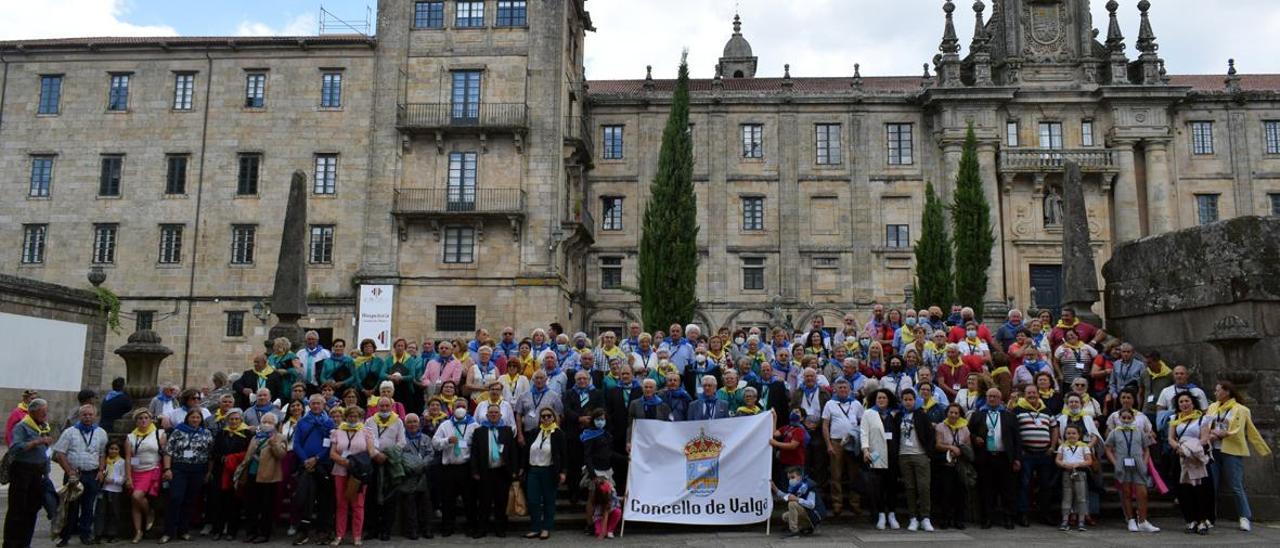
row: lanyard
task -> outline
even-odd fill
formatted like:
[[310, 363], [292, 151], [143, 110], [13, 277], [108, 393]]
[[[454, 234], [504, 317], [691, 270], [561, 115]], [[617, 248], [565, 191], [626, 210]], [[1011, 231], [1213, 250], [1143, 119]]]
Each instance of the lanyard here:
[[989, 430], [988, 434], [991, 435], [997, 433], [997, 428], [999, 424], [1000, 418], [999, 413], [995, 411], [989, 411], [987, 417], [988, 430]]
[[1071, 458], [1075, 458], [1076, 454], [1080, 449], [1080, 447], [1076, 446], [1072, 446], [1074, 447], [1069, 447], [1068, 450], [1071, 454]]
[[[1179, 431], [1176, 426], [1175, 429], [1178, 439], [1181, 440], [1189, 429], [1192, 424], [1193, 423], [1187, 422]], [[1197, 426], [1199, 423], [1197, 420]]]
[[[150, 435], [147, 436], [144, 436], [138, 439], [133, 445], [133, 453], [136, 458], [139, 450], [142, 445]], [[158, 441], [158, 428], [156, 433]]]
[[[92, 452], [92, 442], [96, 433], [96, 430], [90, 430], [88, 437], [85, 436], [83, 431], [80, 431], [80, 435], [85, 444], [86, 452]], [[136, 453], [136, 447], [135, 450]]]
[[849, 416], [849, 412], [851, 409], [853, 402], [848, 403], [847, 405], [837, 402], [837, 406], [846, 418], [846, 420], [851, 420]]
[[1133, 433], [1127, 430], [1123, 430], [1121, 434], [1125, 437], [1126, 443], [1126, 451], [1129, 451], [1132, 446], [1132, 441]]

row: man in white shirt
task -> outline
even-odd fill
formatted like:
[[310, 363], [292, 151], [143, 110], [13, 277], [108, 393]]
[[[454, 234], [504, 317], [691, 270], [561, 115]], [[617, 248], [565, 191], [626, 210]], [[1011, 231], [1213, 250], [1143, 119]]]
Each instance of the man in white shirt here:
[[304, 338], [305, 342], [304, 347], [297, 352], [302, 368], [302, 381], [312, 390], [319, 385], [320, 364], [331, 356], [330, 352], [319, 345], [319, 334], [313, 330], [306, 332]]
[[1207, 409], [1208, 405], [1207, 396], [1203, 389], [1190, 382], [1190, 373], [1187, 367], [1183, 365], [1177, 365], [1173, 370], [1174, 384], [1163, 389], [1157, 399], [1157, 412], [1171, 411], [1174, 405], [1174, 400], [1177, 395], [1187, 391], [1198, 401], [1200, 409]]
[[863, 406], [852, 396], [850, 383], [842, 378], [835, 382], [835, 396], [826, 402], [822, 410], [823, 433], [830, 458], [830, 494], [832, 502], [832, 516], [839, 515], [843, 509], [845, 500], [844, 494], [846, 482], [852, 483], [859, 469], [860, 459], [845, 447], [860, 449], [860, 441], [858, 440], [859, 420], [863, 412]]
[[456, 500], [459, 496], [463, 499], [464, 515], [468, 518], [469, 528], [477, 509], [476, 492], [470, 468], [470, 459], [473, 433], [480, 427], [467, 413], [467, 400], [458, 397], [451, 417], [440, 424], [431, 442], [441, 454], [443, 469], [441, 475], [442, 514], [441, 531], [443, 536], [449, 536], [453, 533], [456, 520]]
[[499, 406], [501, 413], [501, 425], [511, 427], [517, 431], [517, 435], [522, 437], [522, 429], [517, 428], [512, 402], [502, 396], [504, 395], [503, 385], [497, 381], [493, 381], [487, 386], [488, 396], [476, 403], [475, 414], [476, 417], [487, 417], [487, 409], [491, 406]]

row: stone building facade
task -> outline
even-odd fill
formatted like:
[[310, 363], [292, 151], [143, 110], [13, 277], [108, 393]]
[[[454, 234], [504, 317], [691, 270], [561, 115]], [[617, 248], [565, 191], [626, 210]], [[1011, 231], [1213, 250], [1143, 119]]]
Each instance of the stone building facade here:
[[[57, 39], [0, 43], [0, 272], [75, 286], [91, 266], [103, 266], [122, 303], [127, 328], [108, 337], [107, 349], [121, 345], [133, 323], [153, 327], [175, 351], [161, 377], [200, 385], [213, 370], [243, 369], [269, 328], [269, 299], [289, 174], [299, 168], [312, 177], [308, 316], [301, 324], [351, 341], [359, 284], [395, 285], [394, 332], [409, 338], [464, 336], [474, 326], [514, 325], [521, 333], [554, 321], [593, 333], [639, 317], [635, 286], [637, 240], [674, 82], [661, 80], [584, 81], [584, 33], [595, 30], [584, 1], [379, 1], [376, 36]], [[941, 53], [921, 76], [756, 77], [758, 62], [737, 20], [714, 77], [692, 81], [701, 260], [699, 321], [710, 326], [802, 322], [813, 312], [829, 318], [907, 299], [925, 181], [950, 198], [965, 128], [974, 124], [987, 196], [998, 214], [988, 309], [1039, 302], [1053, 304], [1060, 287], [1060, 230], [1055, 223], [1063, 158], [1085, 165], [1091, 232], [1101, 265], [1116, 243], [1220, 218], [1275, 213], [1280, 197], [1280, 75], [1179, 76], [1166, 74], [1146, 11], [1131, 60], [1114, 19], [1096, 40], [1087, 0], [1005, 0], [976, 6], [977, 38], [964, 50], [954, 36], [955, 5], [946, 3]], [[106, 377], [124, 370], [118, 359], [108, 355]]]

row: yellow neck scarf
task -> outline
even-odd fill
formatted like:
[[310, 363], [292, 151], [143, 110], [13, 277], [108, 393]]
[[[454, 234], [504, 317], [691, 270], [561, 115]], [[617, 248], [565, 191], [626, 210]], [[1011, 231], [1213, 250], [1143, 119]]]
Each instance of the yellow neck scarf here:
[[962, 361], [958, 358], [953, 362], [949, 356], [944, 360], [944, 364], [951, 370], [952, 374], [964, 365]]
[[1056, 390], [1051, 388], [1049, 389], [1038, 389], [1042, 400], [1050, 399], [1056, 394]]
[[1024, 398], [1020, 398], [1017, 402], [1014, 407], [1017, 408], [1021, 408], [1037, 412], [1043, 412], [1046, 407], [1045, 403], [1041, 399], [1038, 406], [1032, 406], [1031, 403]]
[[28, 404], [24, 402], [17, 404], [17, 408], [21, 410], [25, 413], [26, 412], [28, 412], [29, 408], [28, 409]]
[[1158, 363], [1159, 369], [1155, 372], [1149, 373], [1152, 380], [1158, 379], [1169, 375], [1172, 373], [1172, 369], [1168, 367], [1166, 363], [1162, 359]]
[[900, 338], [904, 344], [913, 344], [916, 340], [914, 332], [911, 328], [905, 327], [900, 330]]
[[1200, 410], [1194, 410], [1186, 414], [1180, 413], [1178, 414], [1170, 420], [1170, 425], [1176, 426], [1181, 424], [1199, 421], [1203, 414]]
[[226, 416], [221, 408], [218, 408], [215, 412], [214, 417], [216, 422], [222, 422]]
[[709, 360], [717, 362], [723, 361], [724, 349], [721, 349], [721, 351], [717, 353], [718, 352], [713, 352], [709, 350], [707, 354], [709, 359]]
[[548, 425], [540, 422], [539, 427], [544, 437], [550, 437], [553, 433], [559, 429], [559, 425], [554, 421]]
[[737, 413], [740, 415], [755, 415], [759, 413], [760, 409], [758, 405], [756, 406], [741, 406], [737, 408]]
[[359, 422], [353, 424], [342, 422], [339, 426], [339, 430], [346, 432], [358, 432], [364, 429], [364, 424]]
[[923, 410], [928, 411], [933, 407], [937, 405], [937, 401], [932, 398], [927, 398], [923, 406]]
[[150, 435], [156, 431], [156, 427], [154, 422], [149, 422], [145, 428], [136, 428], [131, 432], [139, 439], [145, 438]]
[[250, 427], [242, 422], [235, 428], [231, 428], [229, 427], [225, 429], [230, 434], [240, 438], [246, 438], [251, 431]]
[[1232, 398], [1224, 402], [1216, 402], [1210, 407], [1213, 407], [1217, 414], [1224, 414], [1230, 412], [1237, 404], [1236, 399]]
[[1069, 421], [1070, 420], [1081, 420], [1086, 417], [1083, 408], [1077, 411], [1073, 411], [1068, 408], [1063, 410], [1063, 416], [1067, 417]]
[[993, 378], [1002, 374], [1006, 375], [1010, 374], [1009, 370], [1007, 366], [1002, 366], [995, 369], [990, 373]]
[[264, 380], [276, 370], [269, 365], [260, 370], [253, 370], [256, 375]]
[[1060, 319], [1057, 323], [1055, 327], [1062, 329], [1072, 329], [1079, 324], [1079, 318], [1074, 318], [1070, 324], [1065, 323], [1065, 321]]
[[1089, 445], [1081, 441], [1074, 442], [1064, 442], [1064, 446], [1071, 448], [1079, 448], [1086, 447]]
[[[51, 426], [48, 424], [40, 425], [35, 422], [29, 414], [22, 419], [21, 423], [36, 431], [39, 436], [48, 436], [51, 432]], [[154, 432], [154, 424], [150, 427]]]
[[962, 428], [966, 427], [968, 423], [967, 419], [960, 417], [954, 423], [950, 417], [943, 421], [946, 426], [953, 431], [957, 431]]
[[116, 463], [122, 460], [120, 456], [112, 457], [109, 456], [105, 458], [105, 468], [108, 468], [108, 474], [110, 470], [113, 469]]
[[437, 397], [450, 409], [454, 409], [454, 404], [457, 399], [457, 396], [447, 396], [441, 395]]
[[359, 355], [352, 359], [358, 369], [362, 366], [371, 361], [375, 357], [372, 355]]
[[1073, 350], [1078, 350], [1082, 349], [1084, 345], [1082, 341], [1077, 340], [1075, 343], [1064, 341], [1063, 346], [1064, 346]]
[[432, 425], [434, 427], [440, 424], [447, 416], [444, 412], [438, 412], [434, 414], [428, 413], [426, 417], [427, 419]]
[[387, 419], [383, 419], [380, 413], [375, 413], [373, 417], [375, 422], [380, 429], [386, 429], [400, 419], [396, 413], [392, 412]]

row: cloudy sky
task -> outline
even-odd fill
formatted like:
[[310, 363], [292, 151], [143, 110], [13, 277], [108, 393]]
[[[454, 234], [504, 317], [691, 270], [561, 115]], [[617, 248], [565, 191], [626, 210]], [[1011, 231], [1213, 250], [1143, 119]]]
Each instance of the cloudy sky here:
[[[588, 35], [588, 76], [594, 79], [643, 78], [645, 65], [653, 64], [656, 77], [672, 77], [682, 49], [688, 47], [694, 77], [709, 77], [731, 30], [730, 22], [736, 9], [742, 14], [745, 34], [759, 58], [760, 76], [781, 76], [784, 64], [791, 63], [793, 76], [834, 76], [851, 74], [853, 63], [861, 63], [864, 75], [916, 75], [936, 51], [943, 24], [940, 0], [587, 0], [587, 5], [598, 31]], [[361, 20], [374, 0], [43, 0], [1, 0], [0, 39], [106, 35], [210, 35], [315, 34], [320, 4], [341, 16]], [[1228, 57], [1235, 57], [1241, 72], [1280, 72], [1280, 58], [1267, 43], [1280, 33], [1280, 0], [1152, 0], [1153, 25], [1171, 73], [1223, 73]], [[1138, 28], [1137, 0], [1121, 0], [1121, 24], [1131, 50]], [[957, 28], [966, 47], [974, 29], [970, 0], [958, 0]], [[1093, 0], [1094, 24], [1105, 33], [1106, 13], [1103, 0]]]

